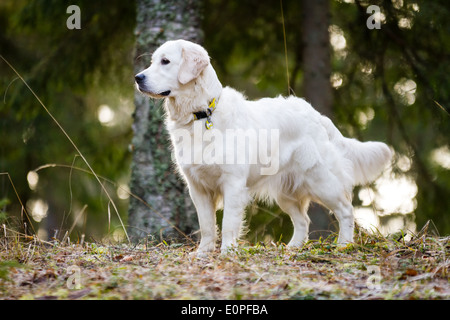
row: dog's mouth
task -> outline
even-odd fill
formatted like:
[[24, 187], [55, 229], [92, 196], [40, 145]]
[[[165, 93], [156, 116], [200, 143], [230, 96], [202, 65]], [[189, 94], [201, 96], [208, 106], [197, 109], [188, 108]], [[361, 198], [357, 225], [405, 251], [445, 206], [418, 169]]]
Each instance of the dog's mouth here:
[[170, 95], [171, 91], [169, 90], [159, 93], [160, 96], [164, 96], [165, 97]]
[[164, 91], [159, 93], [155, 93], [150, 91], [145, 88], [142, 87], [138, 85], [138, 90], [143, 93], [152, 97], [156, 98], [167, 97], [170, 95], [171, 91], [171, 90]]

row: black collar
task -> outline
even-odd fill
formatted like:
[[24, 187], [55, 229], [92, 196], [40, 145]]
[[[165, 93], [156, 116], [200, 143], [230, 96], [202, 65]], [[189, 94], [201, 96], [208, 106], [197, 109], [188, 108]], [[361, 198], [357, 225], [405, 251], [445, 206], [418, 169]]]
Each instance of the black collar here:
[[195, 117], [194, 116], [194, 120], [198, 120], [209, 117], [210, 115], [211, 117], [212, 112], [209, 108], [205, 111], [193, 112], [195, 113], [193, 113]]
[[211, 129], [213, 124], [212, 125], [211, 118], [210, 118], [212, 114], [216, 107], [216, 100], [214, 97], [213, 99], [210, 103], [208, 108], [204, 111], [200, 111], [196, 112], [193, 113], [194, 116], [194, 120], [198, 120], [200, 119], [207, 118], [206, 123], [205, 121], [205, 126], [207, 129]]

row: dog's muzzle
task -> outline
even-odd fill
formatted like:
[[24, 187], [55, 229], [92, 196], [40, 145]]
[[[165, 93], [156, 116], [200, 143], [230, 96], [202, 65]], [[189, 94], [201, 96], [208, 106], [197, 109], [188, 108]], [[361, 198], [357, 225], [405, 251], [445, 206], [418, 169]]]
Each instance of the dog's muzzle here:
[[145, 86], [145, 82], [146, 78], [144, 74], [142, 73], [140, 73], [135, 76], [135, 81], [137, 85], [138, 90], [144, 93], [148, 94], [152, 96], [159, 96], [166, 97], [170, 95], [171, 91], [169, 90], [158, 93], [154, 93]]

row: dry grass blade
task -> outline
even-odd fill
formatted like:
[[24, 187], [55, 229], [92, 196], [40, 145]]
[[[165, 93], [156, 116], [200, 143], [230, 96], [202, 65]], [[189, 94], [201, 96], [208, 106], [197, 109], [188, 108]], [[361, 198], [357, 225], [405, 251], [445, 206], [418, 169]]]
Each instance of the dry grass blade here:
[[80, 218], [81, 217], [83, 216], [86, 209], [87, 209], [87, 205], [84, 205], [80, 212], [75, 219], [70, 229], [69, 230], [69, 235], [71, 234], [75, 226]]
[[288, 62], [287, 45], [286, 34], [285, 25], [284, 12], [283, 8], [283, 4], [282, 0], [280, 0], [281, 15], [282, 23], [283, 34], [284, 44], [285, 57], [286, 71], [287, 83], [288, 91], [288, 95], [290, 95], [291, 91], [290, 85], [289, 70]]
[[[21, 199], [19, 195], [11, 177], [9, 173], [7, 172], [0, 172], [0, 175], [6, 175], [8, 178], [10, 183], [13, 188], [15, 194], [21, 206], [21, 212], [24, 212], [28, 220], [31, 221], [28, 212]], [[36, 234], [36, 233], [32, 224], [31, 227], [33, 229], [33, 233]]]
[[447, 110], [447, 109], [444, 108], [441, 104], [434, 100], [433, 100], [438, 107], [439, 107], [449, 115], [450, 115], [450, 114]]

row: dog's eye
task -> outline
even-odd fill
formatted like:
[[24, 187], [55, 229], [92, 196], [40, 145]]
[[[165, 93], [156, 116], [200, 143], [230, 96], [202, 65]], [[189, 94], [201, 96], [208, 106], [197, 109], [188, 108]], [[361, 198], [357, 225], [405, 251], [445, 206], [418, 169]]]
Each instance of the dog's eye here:
[[170, 60], [169, 60], [165, 58], [164, 57], [161, 61], [162, 66], [163, 65], [166, 65], [170, 63]]

